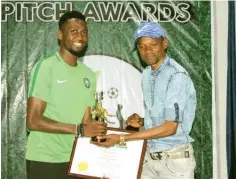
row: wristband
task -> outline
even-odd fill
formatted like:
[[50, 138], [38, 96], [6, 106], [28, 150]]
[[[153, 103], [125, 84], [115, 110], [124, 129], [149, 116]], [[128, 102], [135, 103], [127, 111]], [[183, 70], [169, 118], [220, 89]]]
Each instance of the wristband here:
[[81, 133], [80, 132], [80, 124], [77, 124], [76, 127], [76, 137], [80, 137]]
[[79, 129], [80, 133], [80, 137], [84, 137], [84, 124], [80, 124]]

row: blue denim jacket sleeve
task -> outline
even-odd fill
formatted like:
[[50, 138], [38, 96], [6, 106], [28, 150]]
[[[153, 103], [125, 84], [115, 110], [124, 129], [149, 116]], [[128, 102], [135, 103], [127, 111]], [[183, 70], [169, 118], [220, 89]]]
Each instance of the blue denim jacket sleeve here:
[[169, 82], [167, 89], [164, 107], [164, 120], [169, 120], [177, 122], [182, 122], [183, 119], [184, 109], [186, 105], [188, 98], [189, 100], [191, 89], [191, 83], [192, 83], [190, 78], [187, 74], [183, 73], [177, 73], [170, 77]]

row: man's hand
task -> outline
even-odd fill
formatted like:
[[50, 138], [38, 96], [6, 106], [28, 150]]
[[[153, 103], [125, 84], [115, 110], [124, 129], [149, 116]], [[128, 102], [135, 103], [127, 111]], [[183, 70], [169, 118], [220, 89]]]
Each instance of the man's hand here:
[[86, 111], [83, 118], [82, 122], [84, 125], [84, 136], [88, 137], [92, 137], [96, 136], [105, 135], [107, 131], [107, 124], [104, 122], [93, 121], [91, 117], [91, 109], [89, 106], [86, 110]]
[[91, 122], [89, 121], [84, 127], [84, 136], [88, 137], [99, 136], [105, 135], [107, 131], [107, 124], [105, 122], [91, 121]]
[[117, 144], [119, 144], [120, 140], [120, 135], [115, 134], [111, 134], [109, 135], [97, 136], [97, 139], [100, 141], [103, 139], [107, 139], [106, 140], [105, 142], [92, 142], [93, 144], [103, 147], [111, 147]]
[[144, 124], [144, 119], [139, 116], [139, 115], [135, 113], [133, 114], [129, 117], [128, 118], [126, 122], [127, 127], [128, 126], [131, 126], [135, 128], [139, 128], [143, 126]]

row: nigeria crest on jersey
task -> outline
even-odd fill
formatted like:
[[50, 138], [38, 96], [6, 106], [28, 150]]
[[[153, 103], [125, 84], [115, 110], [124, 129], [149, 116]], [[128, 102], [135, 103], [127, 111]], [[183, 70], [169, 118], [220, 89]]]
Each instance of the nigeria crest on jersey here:
[[90, 88], [91, 84], [90, 80], [88, 78], [84, 78], [84, 84], [86, 88]]

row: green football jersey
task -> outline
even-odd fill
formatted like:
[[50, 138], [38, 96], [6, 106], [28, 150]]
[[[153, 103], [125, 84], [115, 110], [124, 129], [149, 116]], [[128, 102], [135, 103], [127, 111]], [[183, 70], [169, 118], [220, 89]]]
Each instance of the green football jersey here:
[[[46, 102], [47, 103], [45, 111], [43, 115], [49, 118], [59, 122], [72, 124], [76, 124], [80, 123], [84, 115], [86, 108], [94, 105], [94, 95], [96, 88], [96, 75], [92, 70], [79, 61], [76, 67], [69, 66], [60, 56], [58, 52], [56, 54], [48, 58], [46, 58], [38, 62], [34, 67], [31, 73], [31, 78], [29, 86], [29, 97], [34, 97]], [[28, 138], [26, 155], [26, 159], [36, 161], [49, 162], [56, 163], [67, 162], [69, 161], [75, 137], [73, 134], [58, 134], [36, 131], [30, 131]]]

